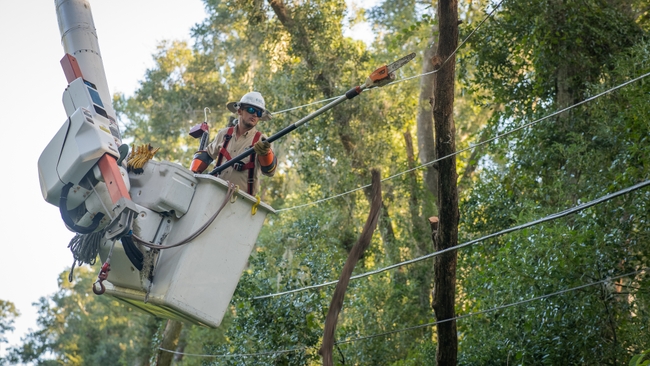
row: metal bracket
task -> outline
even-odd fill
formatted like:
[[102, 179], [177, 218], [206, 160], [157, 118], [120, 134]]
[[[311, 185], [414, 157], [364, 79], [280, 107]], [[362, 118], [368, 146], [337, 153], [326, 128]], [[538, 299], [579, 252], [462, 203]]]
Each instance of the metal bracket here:
[[106, 227], [106, 232], [105, 237], [110, 240], [121, 236], [128, 233], [131, 229], [133, 221], [138, 214], [138, 211], [134, 202], [125, 198], [121, 198], [113, 207], [113, 211], [115, 219]]

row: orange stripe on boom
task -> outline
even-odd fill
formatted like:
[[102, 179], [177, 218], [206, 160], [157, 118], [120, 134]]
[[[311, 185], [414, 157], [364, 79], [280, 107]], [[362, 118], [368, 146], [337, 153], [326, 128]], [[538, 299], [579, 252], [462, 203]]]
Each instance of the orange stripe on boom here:
[[62, 67], [67, 80], [68, 84], [80, 77], [83, 77], [80, 67], [75, 57], [71, 55], [66, 53], [60, 61]]
[[104, 154], [99, 160], [98, 165], [107, 187], [112, 200], [114, 204], [117, 203], [121, 197], [131, 200], [130, 196], [125, 184], [118, 166], [116, 158], [108, 154]]

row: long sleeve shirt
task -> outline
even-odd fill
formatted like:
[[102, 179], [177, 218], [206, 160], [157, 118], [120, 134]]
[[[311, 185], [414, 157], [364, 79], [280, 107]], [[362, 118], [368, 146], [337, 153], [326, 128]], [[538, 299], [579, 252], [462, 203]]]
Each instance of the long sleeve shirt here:
[[[242, 153], [248, 148], [252, 146], [254, 137], [258, 131], [255, 127], [238, 137], [236, 135], [234, 127], [231, 139], [226, 148], [226, 150], [230, 155], [233, 158]], [[232, 166], [219, 173], [219, 177], [227, 181], [229, 181], [239, 186], [240, 190], [247, 192], [248, 186], [249, 170], [236, 171]], [[260, 175], [273, 176], [275, 172], [276, 159], [274, 158], [272, 165], [268, 167], [262, 167], [256, 155], [253, 176], [253, 186], [252, 195], [256, 195], [260, 187]], [[224, 128], [218, 132], [216, 137], [206, 148], [207, 153], [216, 161], [223, 146], [225, 141], [224, 137], [227, 134], [228, 128]], [[251, 156], [242, 159], [242, 163], [246, 164], [250, 162]], [[223, 156], [221, 164], [226, 162], [227, 158]], [[263, 133], [259, 140], [266, 137]]]

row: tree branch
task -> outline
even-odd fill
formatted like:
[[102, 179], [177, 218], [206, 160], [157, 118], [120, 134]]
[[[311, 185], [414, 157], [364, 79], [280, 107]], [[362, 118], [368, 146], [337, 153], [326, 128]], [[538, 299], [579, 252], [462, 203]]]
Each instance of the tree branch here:
[[334, 342], [334, 336], [339, 314], [342, 308], [344, 296], [348, 286], [350, 278], [356, 264], [370, 244], [374, 230], [376, 229], [380, 213], [382, 200], [381, 189], [381, 177], [379, 171], [372, 169], [372, 199], [371, 206], [368, 218], [359, 239], [350, 252], [342, 271], [334, 292], [326, 318], [323, 336], [323, 343], [319, 352], [323, 358], [323, 366], [333, 366], [333, 361], [332, 353]]

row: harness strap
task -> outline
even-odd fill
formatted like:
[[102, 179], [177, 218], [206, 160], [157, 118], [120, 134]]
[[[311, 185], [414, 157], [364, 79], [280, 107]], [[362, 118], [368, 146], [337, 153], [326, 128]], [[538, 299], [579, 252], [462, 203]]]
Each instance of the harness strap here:
[[228, 161], [232, 159], [232, 158], [229, 153], [226, 149], [227, 145], [227, 143], [221, 148], [220, 152], [220, 156], [225, 157], [227, 162]]
[[[256, 155], [254, 151], [250, 156], [250, 159], [248, 163], [244, 164], [239, 163], [239, 167], [236, 163], [232, 168], [238, 171], [249, 170], [247, 184], [248, 182], [248, 187], [247, 192], [252, 195], [254, 184], [254, 179], [255, 161]], [[228, 162], [232, 158], [227, 149], [229, 143], [232, 138], [234, 131], [234, 127], [230, 127], [224, 136], [224, 141], [219, 153], [216, 163], [217, 167], [221, 165], [224, 157]], [[260, 140], [261, 136], [261, 132], [257, 131], [252, 141], [251, 148]]]
[[230, 127], [224, 136], [224, 142], [220, 151], [219, 150], [219, 155], [216, 164], [217, 167], [221, 165], [222, 163], [223, 157], [226, 157], [226, 161], [231, 160], [231, 156], [230, 155], [227, 151], [226, 149], [232, 137], [234, 131], [234, 127]]

